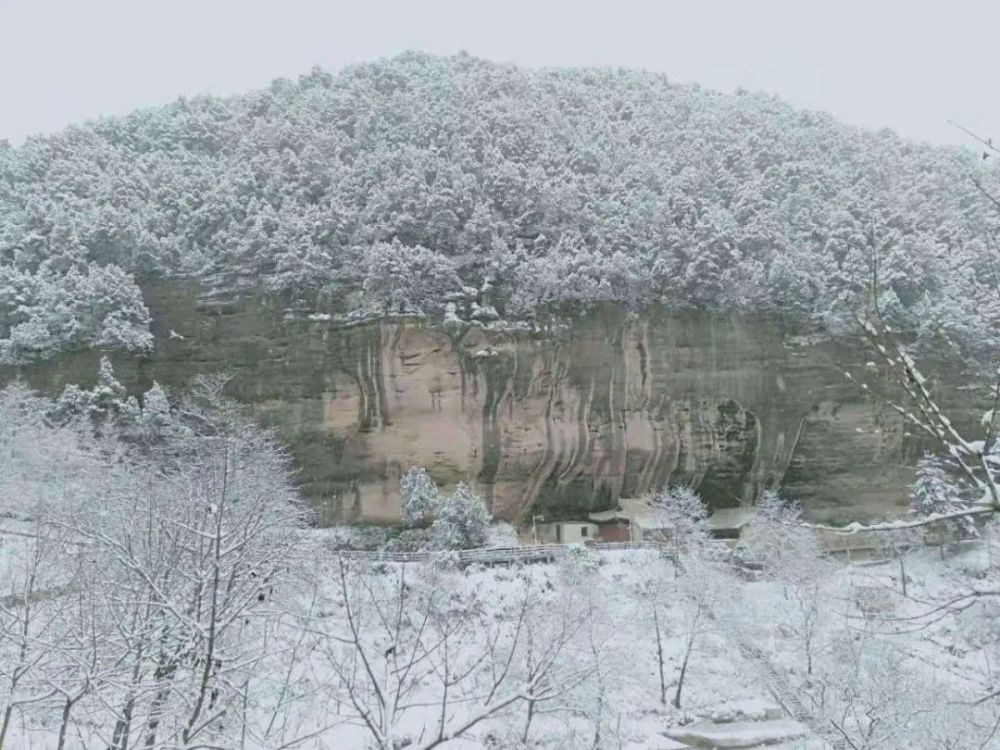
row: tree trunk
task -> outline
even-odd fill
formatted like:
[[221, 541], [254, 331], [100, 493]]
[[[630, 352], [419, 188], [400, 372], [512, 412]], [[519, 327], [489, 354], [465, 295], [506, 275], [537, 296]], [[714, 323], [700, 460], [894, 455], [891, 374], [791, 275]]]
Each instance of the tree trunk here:
[[534, 711], [534, 700], [528, 699], [527, 714], [526, 720], [522, 734], [522, 743], [527, 746], [528, 738], [531, 724], [533, 719]]
[[73, 699], [67, 698], [63, 708], [59, 733], [57, 744], [57, 750], [64, 750], [67, 732], [71, 713], [74, 706], [79, 697]]
[[[196, 701], [186, 727], [181, 733], [185, 743], [189, 742], [204, 705], [216, 659], [215, 655], [217, 634], [217, 629], [219, 622], [219, 600], [221, 581], [221, 570], [223, 527], [224, 512], [226, 508], [230, 466], [228, 441], [224, 446], [222, 474], [222, 483], [216, 513], [214, 535], [212, 541], [212, 563], [211, 592], [206, 649], [204, 655], [205, 663], [200, 677]], [[224, 433], [224, 437], [228, 438], [228, 433]]]
[[693, 631], [688, 641], [681, 667], [679, 678], [673, 701], [674, 708], [681, 709], [681, 700], [682, 690], [690, 656], [692, 652], [696, 631]]
[[131, 721], [134, 708], [134, 697], [130, 695], [126, 703], [122, 713], [122, 718], [117, 721], [113, 730], [111, 750], [127, 750], [128, 746], [129, 737], [131, 730]]
[[9, 704], [4, 711], [2, 725], [0, 725], [0, 750], [3, 748], [7, 732], [8, 731], [13, 710], [13, 705]]
[[656, 636], [657, 654], [661, 704], [665, 706], [667, 704], [665, 675], [664, 670], [664, 659], [661, 630], [657, 611], [654, 605], [654, 623]]
[[147, 724], [145, 747], [150, 750], [155, 747], [160, 715], [167, 701], [167, 692], [169, 688], [163, 686], [156, 694], [150, 708], [150, 715]]
[[153, 699], [147, 724], [146, 748], [153, 748], [156, 743], [156, 738], [161, 717], [169, 698], [173, 678], [177, 670], [177, 662], [165, 654], [161, 654], [159, 663], [154, 674], [159, 682], [160, 686]]

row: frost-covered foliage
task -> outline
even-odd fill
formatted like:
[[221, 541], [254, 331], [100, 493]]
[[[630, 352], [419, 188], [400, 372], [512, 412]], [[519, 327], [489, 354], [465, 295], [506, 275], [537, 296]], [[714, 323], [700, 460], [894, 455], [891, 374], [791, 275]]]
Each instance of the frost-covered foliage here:
[[93, 429], [95, 434], [112, 437], [125, 445], [159, 451], [167, 450], [176, 453], [178, 446], [192, 437], [191, 428], [179, 418], [164, 389], [156, 382], [138, 399], [128, 394], [126, 388], [116, 377], [110, 359], [102, 357], [99, 364], [97, 382], [90, 390], [74, 384], [66, 387], [61, 395], [47, 411], [47, 415], [54, 423], [62, 425], [85, 425]]
[[643, 536], [662, 540], [670, 546], [675, 555], [692, 554], [698, 555], [709, 541], [708, 512], [705, 504], [697, 493], [689, 487], [677, 485], [665, 488], [647, 498], [646, 503], [650, 511], [653, 529], [643, 532]]
[[[913, 512], [920, 516], [955, 513], [971, 506], [968, 490], [960, 486], [953, 477], [953, 473], [946, 470], [945, 459], [926, 453], [918, 463], [915, 481], [911, 488], [910, 505]], [[970, 516], [959, 516], [949, 520], [937, 522], [963, 537], [973, 537], [978, 535], [974, 517]]]
[[834, 567], [824, 553], [819, 539], [814, 531], [802, 525], [801, 510], [797, 503], [789, 502], [771, 490], [763, 494], [750, 530], [748, 550], [750, 557], [760, 565], [764, 576], [780, 585], [787, 604], [780, 613], [780, 623], [793, 638], [808, 675], [812, 675], [821, 639], [821, 623], [832, 616], [829, 606], [830, 594], [830, 580]]
[[[888, 131], [864, 131], [758, 93], [724, 95], [643, 72], [598, 69], [526, 70], [460, 55], [446, 58], [410, 53], [330, 75], [319, 70], [236, 98], [199, 97], [96, 122], [0, 151], [0, 336], [17, 357], [42, 356], [63, 345], [141, 345], [143, 327], [129, 273], [186, 274], [226, 288], [261, 284], [307, 301], [344, 299], [367, 309], [439, 313], [450, 297], [468, 314], [473, 302], [507, 317], [531, 315], [541, 307], [605, 301], [785, 310], [821, 323], [836, 322], [842, 300], [865, 294], [872, 246], [881, 256], [879, 279], [885, 310], [926, 332], [945, 330], [961, 340], [980, 339], [999, 315], [982, 259], [989, 206], [967, 175], [974, 170], [987, 188], [996, 186], [996, 170], [968, 151], [913, 144]], [[72, 269], [87, 273], [121, 273], [121, 320], [90, 320], [78, 330], [43, 315], [50, 305], [33, 286], [73, 286]]]
[[66, 422], [78, 419], [87, 419], [96, 426], [111, 422], [117, 423], [134, 420], [140, 411], [137, 401], [128, 395], [127, 390], [116, 377], [110, 360], [106, 357], [101, 357], [99, 365], [98, 380], [93, 389], [85, 389], [75, 384], [67, 386], [58, 400], [52, 413], [57, 420]]
[[400, 513], [403, 524], [408, 527], [427, 526], [433, 519], [433, 515], [439, 500], [439, 488], [424, 468], [413, 466], [400, 481]]
[[163, 445], [175, 441], [190, 429], [177, 417], [175, 409], [170, 403], [167, 393], [155, 380], [150, 389], [143, 394], [139, 408], [129, 423], [123, 426], [122, 435], [126, 441], [146, 446]]
[[489, 538], [490, 515], [482, 499], [477, 496], [463, 483], [459, 483], [451, 495], [440, 499], [434, 511], [434, 519], [430, 531], [436, 547], [446, 549], [462, 549], [484, 546]]
[[0, 462], [0, 515], [14, 517], [31, 516], [60, 505], [66, 488], [76, 483], [87, 483], [98, 471], [77, 430], [64, 424], [56, 424], [46, 416], [53, 407], [52, 401], [35, 394], [18, 383], [0, 390], [0, 452], [4, 458]]
[[813, 530], [805, 527], [800, 505], [784, 498], [772, 490], [767, 490], [762, 495], [757, 505], [754, 519], [746, 536], [745, 546], [750, 558], [761, 564], [766, 574], [780, 580], [796, 582], [803, 578], [810, 579], [818, 577], [821, 573], [816, 569], [823, 566], [821, 543]]
[[407, 528], [397, 547], [429, 546], [439, 549], [464, 549], [486, 545], [489, 539], [491, 516], [482, 499], [477, 496], [463, 483], [459, 483], [452, 495], [444, 496], [424, 468], [412, 467], [400, 481], [400, 512], [402, 521]]
[[[59, 422], [46, 417], [56, 405], [16, 387], [0, 391], [0, 504], [6, 522], [0, 536], [0, 585], [6, 593], [0, 610], [0, 746], [37, 747], [184, 747], [239, 744], [216, 719], [236, 710], [241, 692], [266, 651], [273, 592], [288, 586], [297, 530], [304, 519], [285, 451], [221, 394], [222, 381], [205, 379], [179, 409], [173, 411], [158, 389], [146, 393], [147, 410], [133, 421], [142, 425], [173, 419], [188, 427], [163, 438], [171, 450], [137, 451], [114, 430], [106, 430], [97, 441], [89, 418]], [[110, 367], [102, 366], [101, 383], [90, 393], [93, 403], [122, 401]], [[34, 721], [23, 712], [27, 704], [53, 720], [49, 737], [32, 737]], [[23, 519], [11, 535], [10, 518]]]
[[438, 306], [447, 294], [456, 290], [461, 285], [453, 261], [448, 257], [420, 246], [407, 247], [394, 238], [391, 243], [379, 242], [368, 249], [363, 258], [365, 273], [362, 289], [369, 304], [385, 313], [421, 313], [425, 304]]
[[74, 261], [67, 271], [56, 270], [56, 265], [47, 261], [37, 270], [20, 267], [16, 261], [6, 266], [3, 250], [0, 246], [0, 364], [16, 364], [50, 356], [62, 350], [87, 347], [141, 351], [151, 347], [152, 338], [149, 332], [149, 313], [131, 274], [114, 265], [103, 266], [83, 260]]
[[[769, 693], [796, 715], [794, 747], [814, 747], [839, 736], [867, 750], [994, 747], [998, 704], [997, 568], [984, 542], [973, 543], [945, 562], [922, 548], [911, 552], [912, 595], [898, 595], [895, 562], [857, 566], [827, 560], [820, 571], [799, 542], [783, 550], [784, 562], [749, 575], [703, 545], [670, 556], [657, 549], [614, 550], [570, 547], [553, 562], [521, 563], [499, 551], [495, 566], [463, 565], [447, 550], [408, 564], [332, 548], [327, 530], [304, 528], [285, 452], [221, 396], [221, 382], [213, 379], [178, 406], [155, 387], [143, 397], [141, 422], [185, 426], [163, 438], [175, 451], [138, 451], [114, 428], [95, 439], [91, 418], [53, 420], [54, 403], [14, 384], [0, 394], [0, 677], [0, 746], [40, 748], [320, 748], [609, 750], [664, 747], [664, 736], [708, 726], [732, 743], [768, 732], [762, 720], [776, 708]], [[794, 520], [795, 508], [767, 499], [763, 516]], [[106, 367], [94, 395], [122, 400]], [[462, 488], [453, 495], [465, 519], [478, 502]], [[690, 493], [674, 492], [673, 504], [698, 517]], [[424, 532], [452, 513], [446, 506]]]

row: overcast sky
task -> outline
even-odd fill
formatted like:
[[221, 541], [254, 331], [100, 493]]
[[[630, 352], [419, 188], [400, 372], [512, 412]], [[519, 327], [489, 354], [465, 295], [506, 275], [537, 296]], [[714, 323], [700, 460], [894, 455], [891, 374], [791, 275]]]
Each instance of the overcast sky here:
[[275, 77], [299, 75], [316, 63], [334, 72], [349, 64], [418, 49], [445, 55], [463, 50], [478, 56], [531, 66], [603, 65], [645, 68], [728, 92], [737, 86], [774, 92], [799, 105], [826, 110], [845, 120], [870, 127], [889, 126], [909, 136], [940, 143], [969, 141], [946, 121], [955, 120], [986, 135], [1000, 134], [1000, 95], [998, 91], [997, 34], [1000, 29], [1000, 0], [929, 2], [925, 0], [767, 0], [723, 1], [461, 0], [357, 1], [255, 0], [0, 0], [0, 136], [18, 144], [30, 133], [47, 132], [103, 114], [115, 114], [197, 93], [236, 93], [262, 86]]

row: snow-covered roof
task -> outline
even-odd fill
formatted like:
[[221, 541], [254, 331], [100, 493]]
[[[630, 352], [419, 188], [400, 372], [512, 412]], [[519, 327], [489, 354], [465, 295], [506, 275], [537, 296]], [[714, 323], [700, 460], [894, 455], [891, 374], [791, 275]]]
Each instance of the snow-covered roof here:
[[749, 507], [730, 508], [718, 509], [709, 517], [708, 522], [709, 527], [714, 530], [729, 529], [740, 529], [752, 520], [754, 513], [754, 509]]
[[620, 518], [620, 509], [611, 509], [611, 510], [596, 512], [591, 512], [588, 517], [593, 521], [598, 523], [614, 521]]
[[[640, 528], [653, 530], [663, 528], [663, 522], [659, 514], [643, 500], [622, 498], [619, 502], [619, 508], [606, 511], [590, 513], [589, 516], [592, 521], [602, 523], [618, 520], [624, 520]], [[745, 507], [718, 509], [708, 518], [708, 526], [713, 529], [740, 529], [753, 518], [753, 509]]]
[[878, 549], [883, 540], [878, 536], [878, 532], [859, 532], [848, 534], [839, 533], [821, 528], [819, 534], [820, 541], [824, 549], [828, 552], [837, 552]]
[[643, 500], [622, 498], [619, 501], [619, 508], [607, 511], [591, 513], [588, 515], [593, 522], [607, 522], [615, 520], [624, 520], [640, 528], [647, 529], [660, 529], [663, 525], [658, 513]]

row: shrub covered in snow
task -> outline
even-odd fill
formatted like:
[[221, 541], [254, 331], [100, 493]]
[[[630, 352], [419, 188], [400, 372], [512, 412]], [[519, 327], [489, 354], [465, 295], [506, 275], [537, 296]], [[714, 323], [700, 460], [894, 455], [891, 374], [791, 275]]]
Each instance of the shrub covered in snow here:
[[482, 499], [477, 496], [463, 483], [459, 483], [451, 495], [440, 498], [434, 510], [434, 520], [430, 528], [431, 536], [435, 546], [445, 549], [464, 549], [484, 546], [489, 538], [490, 515]]
[[461, 549], [485, 546], [490, 538], [490, 514], [481, 498], [477, 496], [463, 483], [459, 483], [451, 495], [444, 496], [424, 468], [412, 467], [401, 480], [400, 491], [401, 517], [405, 526], [410, 527], [399, 539], [393, 542], [394, 548], [409, 549], [425, 544], [440, 549]]
[[400, 482], [400, 513], [403, 524], [410, 527], [429, 525], [433, 519], [434, 513], [440, 499], [440, 493], [436, 484], [423, 467], [412, 467], [402, 478]]

